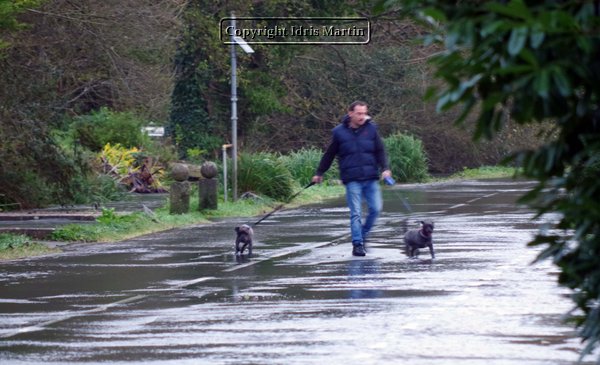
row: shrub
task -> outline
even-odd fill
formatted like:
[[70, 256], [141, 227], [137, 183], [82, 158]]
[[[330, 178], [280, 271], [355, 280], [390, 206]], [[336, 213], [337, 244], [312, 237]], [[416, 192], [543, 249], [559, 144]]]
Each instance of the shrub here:
[[117, 144], [113, 146], [107, 144], [99, 155], [99, 159], [102, 165], [102, 172], [114, 178], [121, 184], [127, 186], [129, 190], [143, 193], [152, 192], [164, 192], [161, 180], [164, 170], [162, 166], [157, 161], [159, 160], [151, 157], [136, 148], [127, 149]]
[[427, 163], [427, 157], [424, 151], [421, 141], [411, 136], [398, 133], [384, 138], [384, 142], [388, 156], [391, 170], [394, 177], [400, 182], [421, 182], [429, 178]]
[[2, 184], [0, 191], [0, 203], [5, 204], [13, 208], [19, 206], [22, 208], [45, 206], [49, 204], [54, 200], [58, 200], [57, 187], [52, 185], [53, 182], [45, 179], [40, 176], [34, 171], [22, 169], [17, 169], [14, 171], [6, 171], [0, 177], [0, 184]]
[[273, 199], [280, 201], [285, 201], [293, 194], [294, 190], [297, 186], [290, 172], [277, 155], [268, 153], [259, 153], [255, 154], [241, 153], [238, 163], [238, 187], [239, 191], [244, 192], [250, 191], [258, 194], [263, 194]]
[[103, 108], [90, 114], [77, 117], [71, 128], [72, 128], [73, 137], [83, 146], [93, 151], [100, 151], [107, 143], [116, 144], [120, 144], [126, 147], [139, 147], [149, 143], [149, 138], [142, 131], [144, 121], [133, 114], [129, 112], [114, 112], [106, 108]]
[[62, 241], [69, 242], [75, 241], [86, 242], [91, 242], [96, 241], [98, 237], [98, 233], [95, 225], [68, 224], [52, 232], [50, 236], [52, 240]]
[[[308, 184], [314, 175], [323, 154], [324, 153], [315, 148], [311, 148], [307, 149], [302, 149], [298, 151], [292, 152], [287, 155], [281, 155], [280, 160], [290, 172], [292, 176], [300, 185], [304, 186]], [[337, 171], [337, 161], [332, 166], [324, 176], [324, 181], [328, 181], [333, 176], [337, 176], [334, 171]]]
[[22, 235], [17, 235], [5, 233], [0, 233], [0, 251], [21, 247], [29, 245], [33, 241], [28, 236]]
[[127, 192], [121, 184], [120, 186], [116, 180], [107, 175], [101, 174], [93, 175], [90, 174], [86, 175], [76, 176], [73, 181], [74, 194], [73, 195], [73, 203], [78, 204], [102, 203], [103, 202], [120, 200], [125, 198]]

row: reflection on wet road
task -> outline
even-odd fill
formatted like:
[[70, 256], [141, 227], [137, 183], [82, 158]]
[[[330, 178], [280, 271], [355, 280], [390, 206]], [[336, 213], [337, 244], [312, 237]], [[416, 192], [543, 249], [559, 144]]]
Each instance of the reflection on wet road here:
[[[348, 213], [342, 200], [293, 210], [280, 211], [256, 227], [255, 257], [238, 261], [233, 254], [234, 226], [246, 222], [239, 220], [175, 230], [115, 244], [69, 246], [63, 255], [0, 264], [0, 359], [3, 364], [62, 363], [285, 364], [537, 364], [575, 364], [581, 347], [571, 328], [560, 321], [571, 306], [567, 290], [556, 286], [557, 271], [548, 263], [531, 265], [537, 250], [525, 247], [540, 223], [531, 221], [532, 213], [514, 202], [531, 184], [522, 182], [469, 182], [384, 188], [384, 213], [368, 242], [366, 258], [352, 258], [348, 232]], [[424, 217], [435, 221], [436, 260], [430, 260], [426, 249], [417, 260], [408, 260], [401, 250], [402, 233]]]

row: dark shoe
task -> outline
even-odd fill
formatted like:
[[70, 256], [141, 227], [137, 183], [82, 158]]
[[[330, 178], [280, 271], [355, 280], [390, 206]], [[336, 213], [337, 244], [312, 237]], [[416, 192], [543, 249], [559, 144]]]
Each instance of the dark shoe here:
[[352, 255], [355, 256], [365, 256], [366, 254], [365, 250], [363, 245], [354, 245], [353, 248]]

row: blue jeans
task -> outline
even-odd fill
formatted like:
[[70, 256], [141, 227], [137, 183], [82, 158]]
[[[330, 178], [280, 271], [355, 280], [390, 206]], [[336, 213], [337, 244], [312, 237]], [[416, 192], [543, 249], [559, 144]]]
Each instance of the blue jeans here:
[[[378, 180], [370, 180], [368, 181], [354, 181], [346, 184], [346, 197], [348, 206], [350, 210], [350, 225], [353, 245], [358, 245], [362, 244], [373, 226], [382, 209], [382, 200], [380, 186]], [[363, 197], [367, 204], [368, 212], [364, 224], [362, 224], [362, 205]]]

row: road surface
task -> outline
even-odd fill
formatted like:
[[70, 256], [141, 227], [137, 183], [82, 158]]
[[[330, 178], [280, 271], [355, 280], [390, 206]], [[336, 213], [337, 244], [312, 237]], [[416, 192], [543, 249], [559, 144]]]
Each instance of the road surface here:
[[[467, 181], [451, 183], [384, 187], [384, 211], [367, 245], [367, 257], [352, 257], [347, 212], [343, 199], [296, 209], [279, 211], [256, 227], [255, 257], [239, 259], [234, 256], [234, 226], [256, 219], [237, 219], [173, 230], [113, 244], [70, 245], [59, 255], [0, 263], [0, 363], [5, 364], [253, 364], [459, 364], [512, 365], [575, 364], [582, 347], [571, 326], [563, 324], [563, 315], [572, 308], [568, 290], [556, 286], [557, 270], [547, 262], [531, 265], [539, 250], [525, 246], [543, 222], [532, 221], [533, 212], [515, 202], [533, 184], [513, 181]], [[408, 259], [401, 250], [401, 235], [423, 218], [435, 221], [434, 241], [437, 259], [431, 260], [425, 248], [417, 260]]]

